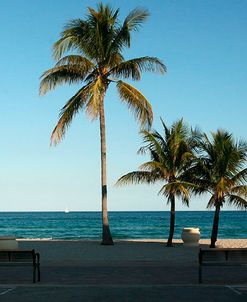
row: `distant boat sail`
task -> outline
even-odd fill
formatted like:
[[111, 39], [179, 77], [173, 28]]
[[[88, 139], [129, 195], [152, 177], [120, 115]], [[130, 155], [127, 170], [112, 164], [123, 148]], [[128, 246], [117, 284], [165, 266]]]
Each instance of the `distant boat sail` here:
[[66, 207], [64, 212], [66, 213], [69, 213], [69, 209], [67, 208]]

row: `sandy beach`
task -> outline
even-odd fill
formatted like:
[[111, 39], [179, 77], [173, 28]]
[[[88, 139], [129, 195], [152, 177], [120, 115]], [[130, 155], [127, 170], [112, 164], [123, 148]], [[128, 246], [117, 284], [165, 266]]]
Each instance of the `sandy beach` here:
[[[236, 248], [247, 248], [247, 239], [219, 239], [217, 242], [217, 247]], [[132, 242], [155, 242], [166, 243], [166, 240], [160, 239], [136, 239], [138, 240], [133, 239], [130, 239], [125, 241]], [[201, 239], [199, 242], [200, 245], [209, 245], [210, 243], [210, 239]], [[183, 244], [182, 240], [180, 239], [175, 239], [172, 241], [176, 244]]]

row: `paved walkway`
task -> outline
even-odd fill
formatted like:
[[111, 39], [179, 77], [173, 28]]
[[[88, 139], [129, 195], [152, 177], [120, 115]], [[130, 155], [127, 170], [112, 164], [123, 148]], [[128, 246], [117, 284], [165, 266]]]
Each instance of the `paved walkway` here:
[[173, 248], [166, 248], [163, 243], [152, 243], [148, 244], [119, 242], [114, 246], [105, 247], [96, 242], [27, 242], [20, 242], [20, 248], [34, 248], [41, 253], [41, 283], [31, 284], [32, 272], [31, 267], [0, 267], [0, 302], [22, 302], [34, 301], [41, 302], [100, 301], [120, 302], [125, 301], [130, 302], [134, 301], [169, 302], [205, 302], [238, 302], [247, 301], [247, 275], [246, 268], [241, 269], [231, 268], [206, 268], [203, 273], [203, 285], [198, 285], [198, 248], [186, 248], [178, 244]]

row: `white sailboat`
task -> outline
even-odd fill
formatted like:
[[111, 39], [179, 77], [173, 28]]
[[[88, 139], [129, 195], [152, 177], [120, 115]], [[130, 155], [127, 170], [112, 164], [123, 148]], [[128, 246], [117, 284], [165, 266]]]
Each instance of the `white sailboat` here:
[[69, 213], [69, 211], [68, 207], [66, 207], [64, 212], [67, 213]]

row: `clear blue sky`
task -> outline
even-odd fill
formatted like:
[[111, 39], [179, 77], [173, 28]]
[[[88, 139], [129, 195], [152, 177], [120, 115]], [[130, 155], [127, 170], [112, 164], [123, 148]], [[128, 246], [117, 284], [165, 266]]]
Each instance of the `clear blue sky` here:
[[[65, 140], [55, 148], [49, 148], [49, 137], [57, 121], [59, 110], [70, 96], [75, 92], [77, 87], [61, 87], [43, 97], [38, 96], [39, 78], [42, 72], [53, 66], [51, 51], [52, 44], [57, 40], [64, 24], [70, 19], [85, 17], [87, 5], [95, 7], [97, 1], [67, 0], [1, 0], [0, 20], [1, 52], [0, 94], [1, 114], [0, 122], [1, 136], [0, 158], [1, 162], [0, 177], [0, 211], [61, 210], [68, 206], [72, 210], [100, 210], [100, 155], [98, 122], [90, 122], [83, 113], [78, 116], [68, 131]], [[130, 1], [102, 1], [112, 4], [115, 8], [119, 7], [122, 19], [132, 9], [139, 6], [149, 9], [151, 15], [140, 32], [134, 34], [132, 48], [126, 52], [126, 58], [149, 55], [160, 57], [168, 67], [168, 75], [145, 74], [140, 82], [136, 85], [152, 103], [155, 119], [153, 127], [160, 131], [159, 115], [169, 124], [182, 116], [192, 126], [199, 125], [206, 133], [220, 127], [232, 132], [236, 138], [247, 139], [246, 129], [247, 97], [246, 81], [247, 77], [247, 0], [230, 0], [183, 0], [134, 0]], [[119, 101], [113, 88], [107, 96], [106, 120], [107, 125], [108, 178], [109, 190], [109, 210], [167, 210], [166, 202], [162, 196], [157, 196], [158, 186], [132, 186], [118, 189], [114, 187], [115, 181], [123, 174], [136, 169], [146, 159], [136, 154], [141, 142], [138, 132], [138, 126], [129, 112]], [[192, 198], [190, 210], [205, 209], [206, 198]], [[177, 208], [184, 209], [179, 202]]]

